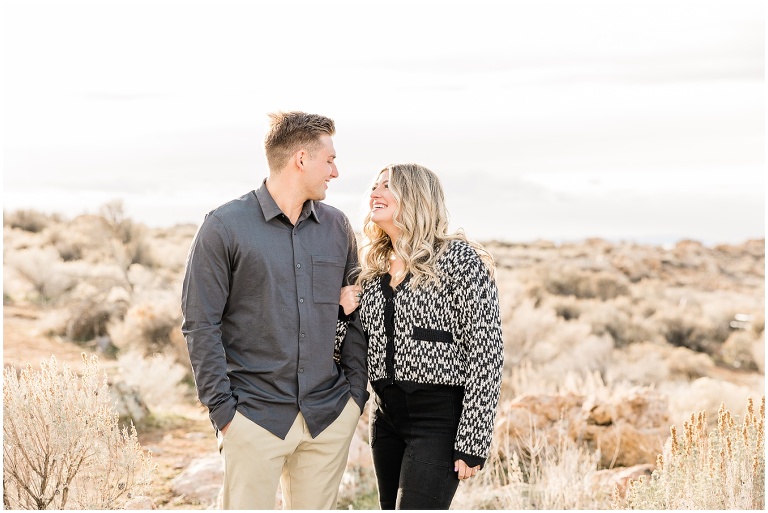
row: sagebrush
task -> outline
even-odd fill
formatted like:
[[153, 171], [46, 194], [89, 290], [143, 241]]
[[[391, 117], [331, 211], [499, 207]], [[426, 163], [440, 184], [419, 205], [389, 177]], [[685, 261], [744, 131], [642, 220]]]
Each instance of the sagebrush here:
[[3, 439], [3, 506], [8, 509], [121, 509], [129, 499], [142, 494], [151, 481], [155, 468], [151, 456], [143, 451], [138, 442], [135, 427], [120, 427], [107, 385], [106, 376], [100, 375], [97, 357], [83, 355], [84, 369], [79, 377], [66, 364], [60, 367], [55, 357], [42, 363], [39, 372], [28, 366], [19, 373], [12, 367], [4, 368]]

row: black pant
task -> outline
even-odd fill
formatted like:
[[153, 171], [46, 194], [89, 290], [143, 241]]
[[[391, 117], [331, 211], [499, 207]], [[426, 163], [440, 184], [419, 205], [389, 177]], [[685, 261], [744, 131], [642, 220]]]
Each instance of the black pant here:
[[462, 409], [463, 389], [459, 387], [442, 387], [438, 390], [418, 390], [408, 393], [396, 385], [389, 385], [375, 395], [375, 406], [372, 418], [370, 436], [374, 466], [377, 479], [381, 509], [448, 509], [459, 484], [458, 474], [454, 470], [453, 448]]

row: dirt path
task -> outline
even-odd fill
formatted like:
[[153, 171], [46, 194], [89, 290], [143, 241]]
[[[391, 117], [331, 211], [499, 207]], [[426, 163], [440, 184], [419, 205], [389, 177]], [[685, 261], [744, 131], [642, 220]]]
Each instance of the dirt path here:
[[3, 305], [3, 360], [4, 366], [11, 365], [22, 367], [30, 363], [35, 369], [39, 367], [41, 361], [47, 361], [54, 354], [59, 362], [68, 365], [74, 370], [81, 370], [83, 363], [81, 353], [88, 350], [71, 342], [67, 342], [58, 337], [49, 337], [42, 333], [39, 327], [41, 313], [36, 307], [27, 306]]

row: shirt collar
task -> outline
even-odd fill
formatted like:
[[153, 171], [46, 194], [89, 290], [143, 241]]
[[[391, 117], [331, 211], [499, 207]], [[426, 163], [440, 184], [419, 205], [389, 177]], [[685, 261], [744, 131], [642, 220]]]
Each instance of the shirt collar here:
[[[280, 216], [283, 212], [273, 199], [266, 186], [266, 179], [264, 179], [261, 186], [254, 192], [261, 206], [266, 221], [269, 221], [276, 217]], [[314, 200], [307, 200], [302, 209], [302, 213], [299, 219], [308, 218], [313, 218], [316, 222], [320, 223], [320, 218], [317, 212]]]

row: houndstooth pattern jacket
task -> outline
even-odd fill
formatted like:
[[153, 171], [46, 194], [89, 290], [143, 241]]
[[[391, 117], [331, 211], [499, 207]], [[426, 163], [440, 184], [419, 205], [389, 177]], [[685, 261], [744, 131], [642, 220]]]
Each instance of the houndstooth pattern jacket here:
[[[388, 376], [386, 361], [387, 340], [384, 320], [385, 296], [380, 278], [371, 281], [364, 286], [359, 315], [368, 340], [368, 364], [369, 380], [391, 379], [422, 384], [458, 385], [464, 387], [463, 409], [454, 448], [456, 452], [486, 459], [491, 445], [496, 408], [499, 399], [503, 361], [503, 345], [497, 287], [475, 250], [464, 241], [451, 241], [437, 262], [440, 284], [412, 288], [406, 281], [399, 285], [394, 296], [395, 309], [394, 365]], [[337, 349], [343, 339], [347, 323], [340, 321], [337, 328]]]

